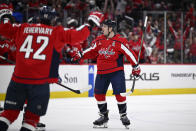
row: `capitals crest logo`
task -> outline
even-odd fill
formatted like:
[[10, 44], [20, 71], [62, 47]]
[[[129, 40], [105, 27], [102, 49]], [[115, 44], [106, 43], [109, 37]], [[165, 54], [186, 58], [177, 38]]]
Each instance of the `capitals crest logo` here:
[[113, 45], [109, 45], [107, 48], [103, 48], [99, 50], [99, 54], [102, 55], [104, 55], [106, 59], [110, 57], [110, 56], [115, 54], [115, 52], [114, 52], [112, 48], [111, 50], [111, 46], [116, 46], [115, 45], [114, 41], [112, 44]]

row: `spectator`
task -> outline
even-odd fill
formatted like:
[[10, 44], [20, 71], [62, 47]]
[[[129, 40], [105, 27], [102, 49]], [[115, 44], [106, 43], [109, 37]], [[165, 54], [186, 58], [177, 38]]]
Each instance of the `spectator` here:
[[117, 3], [116, 10], [116, 14], [120, 15], [124, 14], [126, 10], [125, 10], [127, 5], [127, 1], [125, 0], [118, 0]]
[[152, 50], [152, 53], [150, 57], [150, 63], [153, 64], [157, 64], [158, 62], [158, 50], [154, 50], [153, 52]]
[[194, 36], [193, 41], [193, 42], [190, 47], [190, 53], [191, 61], [192, 63], [196, 63], [196, 36]]
[[151, 28], [151, 24], [149, 21], [148, 24], [146, 34], [144, 40], [145, 38], [146, 45], [147, 45], [152, 48], [154, 47], [157, 37], [155, 36]]
[[[141, 38], [139, 38], [139, 34], [135, 33], [133, 35], [133, 40], [130, 40], [129, 43], [129, 48], [133, 50], [137, 56], [138, 57], [141, 46]], [[145, 54], [144, 41], [143, 42], [143, 43], [140, 55], [140, 59], [139, 63], [145, 63]]]
[[172, 23], [169, 19], [168, 22], [169, 29], [175, 38], [174, 49], [174, 59], [176, 63], [180, 63], [181, 57], [181, 46], [182, 44], [183, 53], [185, 48], [184, 42], [187, 37], [188, 34], [190, 29], [190, 25], [187, 26], [184, 32], [182, 38], [182, 42], [181, 39], [181, 35], [182, 33], [180, 27], [177, 31], [177, 33], [174, 29]]
[[[105, 0], [103, 12], [104, 12], [104, 19], [113, 19], [114, 21], [114, 4], [113, 0]], [[109, 4], [110, 1], [110, 6]]]
[[[15, 0], [1, 0], [0, 3], [8, 3], [10, 8], [14, 9], [13, 15], [18, 23], [26, 22], [29, 16], [36, 16], [38, 12], [39, 7], [43, 5], [48, 5], [53, 8], [53, 10], [57, 12], [58, 16], [51, 21], [55, 21], [58, 23], [53, 23], [53, 26], [58, 25], [56, 24], [66, 26], [66, 18], [71, 17], [77, 19], [79, 24], [83, 23], [86, 19], [87, 15], [93, 10], [99, 11], [96, 9], [98, 8], [105, 13], [105, 18], [110, 18], [117, 21], [117, 31], [125, 37], [127, 38], [130, 31], [136, 28], [137, 31], [141, 33], [140, 38], [142, 34], [141, 28], [142, 29], [143, 24], [142, 20], [145, 13], [142, 11], [156, 11], [156, 10], [160, 11], [167, 10], [176, 11], [183, 10], [184, 18], [184, 22], [183, 28], [185, 29], [188, 21], [191, 21], [189, 25], [195, 28], [196, 24], [195, 23], [196, 19], [195, 14], [195, 1], [190, 2], [185, 0], [182, 0], [176, 3], [175, 1], [166, 1], [144, 0], [68, 0], [70, 1], [62, 0], [21, 0], [23, 1]], [[150, 42], [155, 41], [156, 37], [156, 41], [153, 47], [153, 50], [157, 48], [159, 49], [158, 54], [164, 49], [164, 27], [163, 18], [158, 14], [150, 17], [148, 12], [149, 19], [154, 19], [151, 22], [151, 26], [152, 34], [150, 31], [146, 36], [150, 39], [145, 39], [147, 45]], [[172, 26], [174, 30], [178, 32], [177, 30], [181, 28], [181, 12], [173, 12], [170, 20], [176, 22]], [[91, 33], [92, 33], [91, 37], [87, 40], [88, 46], [96, 36], [100, 34], [100, 28], [94, 28]], [[172, 46], [177, 40], [173, 44], [173, 40], [170, 37], [173, 35], [167, 33], [166, 39], [167, 43], [167, 47]], [[180, 57], [180, 51], [175, 51], [175, 56], [178, 56], [178, 61], [174, 61], [179, 63]], [[187, 40], [187, 45], [191, 44]], [[183, 48], [187, 47], [183, 44]], [[171, 14], [168, 11], [167, 15]], [[152, 43], [149, 45], [153, 45]], [[185, 50], [182, 51], [185, 52]]]

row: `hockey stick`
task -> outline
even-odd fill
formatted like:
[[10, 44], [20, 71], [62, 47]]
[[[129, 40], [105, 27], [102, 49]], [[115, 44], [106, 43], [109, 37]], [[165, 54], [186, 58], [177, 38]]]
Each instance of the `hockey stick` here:
[[[147, 20], [148, 18], [146, 15], [145, 19], [143, 31], [144, 33], [142, 34], [141, 45], [140, 43], [140, 48], [138, 56], [138, 60], [137, 60], [139, 64], [140, 56], [141, 52], [144, 38], [144, 35], [146, 31]], [[131, 90], [128, 92], [120, 93], [121, 96], [128, 96], [134, 92], [135, 83], [136, 79], [135, 75], [134, 78]]]
[[59, 85], [60, 85], [60, 86], [65, 88], [77, 94], [80, 94], [91, 89], [93, 87], [90, 85], [86, 88], [84, 88], [79, 90], [75, 90], [60, 83], [55, 83]]
[[0, 58], [6, 61], [11, 64], [15, 64], [15, 62], [6, 58], [6, 57], [0, 55]]

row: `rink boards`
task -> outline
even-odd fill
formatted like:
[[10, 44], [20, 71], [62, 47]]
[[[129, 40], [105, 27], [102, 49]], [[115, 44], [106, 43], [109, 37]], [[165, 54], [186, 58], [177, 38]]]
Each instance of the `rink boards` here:
[[[141, 65], [142, 72], [140, 77], [136, 80], [135, 89], [134, 93], [130, 95], [150, 95], [173, 94], [196, 94], [196, 65]], [[96, 69], [97, 71], [96, 65], [60, 65], [59, 71], [59, 75], [61, 78], [63, 84], [71, 88], [80, 90], [81, 89], [87, 88], [90, 83], [94, 88], [94, 82], [96, 75]], [[51, 98], [55, 98], [76, 97], [89, 97], [93, 96], [93, 88], [89, 91], [81, 94], [77, 94], [73, 93], [66, 89], [55, 84], [51, 84]], [[0, 65], [0, 81], [1, 85], [0, 92], [0, 100], [4, 100], [6, 90], [10, 80], [12, 74], [15, 66], [9, 65]], [[130, 65], [124, 65], [125, 70], [126, 86], [128, 91], [132, 86], [133, 78], [130, 74], [132, 69]], [[112, 95], [112, 89], [110, 85], [107, 95]]]

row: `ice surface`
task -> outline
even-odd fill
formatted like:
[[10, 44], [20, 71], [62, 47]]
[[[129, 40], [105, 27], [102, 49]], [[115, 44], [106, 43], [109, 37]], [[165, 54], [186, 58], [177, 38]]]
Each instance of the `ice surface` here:
[[[131, 96], [127, 97], [128, 109], [128, 116], [131, 122], [130, 131], [196, 131], [196, 95], [156, 95], [150, 96]], [[115, 97], [107, 97], [108, 106], [109, 112], [109, 117], [108, 128], [104, 129], [94, 129], [92, 124], [94, 120], [98, 118], [98, 111], [97, 104], [94, 98], [76, 98], [54, 99], [50, 99], [49, 107], [46, 116], [41, 117], [41, 122], [46, 123], [46, 131], [123, 131], [127, 130], [121, 123], [116, 102]], [[20, 129], [22, 118], [22, 112], [19, 117], [10, 127], [8, 131], [17, 131]]]

